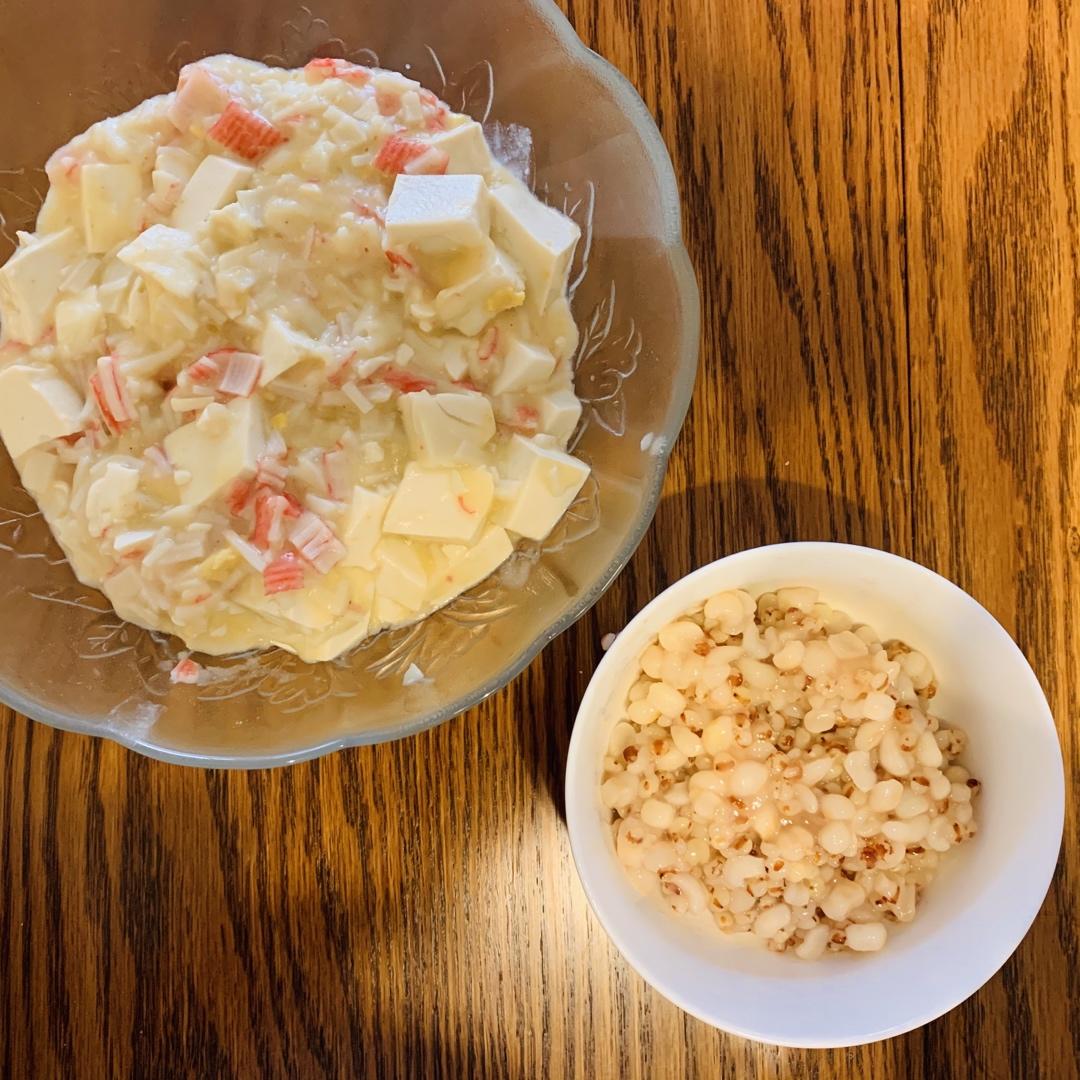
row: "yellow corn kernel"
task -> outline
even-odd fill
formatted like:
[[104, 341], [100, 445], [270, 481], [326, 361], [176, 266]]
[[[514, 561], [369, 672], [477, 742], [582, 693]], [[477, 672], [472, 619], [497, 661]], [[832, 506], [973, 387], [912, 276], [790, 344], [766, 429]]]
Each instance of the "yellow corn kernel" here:
[[197, 571], [200, 576], [209, 582], [219, 582], [225, 579], [235, 567], [239, 561], [239, 556], [232, 548], [223, 548], [207, 558], [200, 565]]

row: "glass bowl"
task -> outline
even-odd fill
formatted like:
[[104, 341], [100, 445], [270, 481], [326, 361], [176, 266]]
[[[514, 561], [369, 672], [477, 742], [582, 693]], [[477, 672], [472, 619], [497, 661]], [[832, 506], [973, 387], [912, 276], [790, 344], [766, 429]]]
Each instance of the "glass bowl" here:
[[[182, 645], [119, 620], [101, 594], [78, 583], [0, 448], [0, 698], [19, 711], [57, 727], [111, 738], [156, 758], [209, 767], [263, 767], [313, 758], [339, 748], [407, 736], [456, 715], [502, 687], [599, 598], [633, 553], [654, 514], [669, 454], [684, 418], [697, 369], [699, 293], [682, 237], [678, 193], [670, 160], [648, 110], [624, 77], [583, 45], [550, 0], [417, 0], [392, 6], [378, 0], [330, 0], [316, 13], [272, 0], [247, 19], [214, 0], [141, 5], [137, 11], [114, 0], [87, 7], [74, 0], [49, 5], [13, 0], [0, 39], [0, 98], [26, 104], [0, 113], [0, 258], [7, 258], [17, 228], [29, 228], [45, 190], [43, 164], [52, 150], [93, 122], [174, 87], [180, 65], [205, 55], [228, 51], [295, 67], [316, 55], [337, 55], [406, 72], [487, 125], [495, 151], [528, 169], [536, 192], [577, 219], [584, 233], [573, 277], [575, 314], [582, 336], [575, 378], [585, 409], [575, 451], [594, 469], [591, 481], [547, 542], [524, 547], [492, 578], [417, 625], [383, 633], [337, 661], [307, 666], [280, 649], [223, 659], [204, 658], [206, 685], [173, 687], [168, 678]], [[43, 64], [13, 43], [51, 41]], [[104, 57], [92, 46], [107, 25], [114, 50]], [[423, 681], [404, 685], [411, 664], [424, 673]]]

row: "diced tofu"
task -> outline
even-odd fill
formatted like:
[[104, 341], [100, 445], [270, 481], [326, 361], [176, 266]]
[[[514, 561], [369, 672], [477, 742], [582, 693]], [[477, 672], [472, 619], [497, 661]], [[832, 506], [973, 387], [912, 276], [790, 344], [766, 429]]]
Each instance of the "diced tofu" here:
[[205, 275], [205, 259], [192, 236], [188, 232], [162, 225], [153, 225], [117, 252], [117, 258], [179, 299], [190, 300], [194, 297]]
[[376, 590], [373, 616], [376, 623], [381, 627], [395, 626], [409, 621], [415, 618], [417, 612], [407, 608], [385, 595], [380, 595]]
[[492, 236], [520, 265], [525, 274], [529, 299], [541, 313], [565, 289], [569, 267], [580, 233], [578, 226], [564, 215], [542, 203], [520, 183], [506, 183], [492, 190], [493, 219]]
[[67, 506], [70, 496], [70, 486], [68, 479], [72, 471], [69, 466], [62, 465], [56, 453], [47, 448], [36, 448], [26, 453], [19, 461], [19, 473], [22, 484], [46, 513], [60, 513]]
[[153, 625], [157, 622], [158, 614], [145, 599], [145, 584], [142, 573], [137, 566], [130, 565], [103, 580], [101, 588], [121, 617], [130, 620], [138, 621], [146, 625]]
[[448, 565], [433, 576], [431, 590], [428, 597], [429, 605], [440, 606], [448, 602], [459, 593], [476, 585], [496, 570], [513, 553], [513, 545], [504, 528], [492, 525], [488, 527], [472, 547], [458, 547], [449, 553]]
[[572, 389], [565, 388], [543, 395], [539, 400], [539, 420], [541, 431], [554, 437], [565, 444], [576, 428], [582, 414], [582, 405]]
[[329, 629], [323, 636], [314, 639], [309, 635], [305, 635], [302, 649], [297, 651], [307, 663], [314, 663], [333, 660], [346, 653], [369, 633], [372, 603], [362, 610], [357, 609], [355, 603], [351, 603], [340, 628]]
[[430, 144], [446, 153], [449, 157], [448, 174], [475, 174], [485, 177], [489, 176], [494, 166], [494, 162], [480, 123], [469, 121], [447, 131], [439, 133], [431, 137]]
[[[374, 598], [375, 580], [374, 574], [367, 569], [343, 566], [336, 571], [346, 578], [349, 584], [349, 597], [350, 609], [357, 615], [362, 614], [366, 617], [370, 616]], [[372, 569], [377, 565], [373, 559]]]
[[442, 464], [474, 458], [473, 448], [485, 445], [495, 434], [495, 421], [490, 401], [482, 395], [470, 393], [448, 393], [432, 395], [426, 391], [402, 395], [398, 400], [413, 455], [421, 461]]
[[135, 510], [140, 474], [139, 469], [133, 465], [116, 461], [108, 461], [102, 475], [92, 482], [87, 491], [85, 510], [87, 528], [92, 536], [99, 537], [109, 528], [130, 518]]
[[135, 165], [121, 164], [86, 163], [79, 171], [84, 236], [86, 249], [92, 253], [103, 253], [131, 238], [138, 232], [143, 209], [143, 176]]
[[46, 234], [58, 232], [68, 227], [75, 227], [81, 234], [82, 230], [82, 216], [80, 195], [78, 186], [71, 183], [50, 184], [36, 220], [35, 230], [42, 234]]
[[547, 349], [529, 344], [515, 338], [510, 343], [503, 358], [501, 370], [494, 380], [491, 387], [496, 394], [516, 392], [544, 384], [551, 376], [555, 367], [555, 358]]
[[520, 306], [526, 299], [524, 279], [510, 260], [492, 244], [487, 258], [479, 271], [459, 282], [441, 290], [435, 297], [435, 313], [440, 323], [458, 330], [469, 336], [478, 335], [492, 318], [501, 312]]
[[209, 155], [201, 161], [184, 188], [173, 214], [173, 226], [194, 234], [205, 225], [210, 214], [233, 201], [238, 191], [247, 185], [253, 172], [252, 168], [218, 155]]
[[323, 576], [309, 575], [304, 589], [266, 596], [262, 578], [258, 575], [246, 576], [231, 597], [245, 607], [277, 619], [293, 623], [308, 630], [320, 631], [327, 629], [347, 611], [350, 597], [350, 583], [344, 575], [334, 573]]
[[342, 564], [347, 567], [358, 567], [372, 571], [376, 566], [375, 549], [382, 535], [382, 524], [390, 498], [360, 486], [355, 486], [352, 503], [344, 527], [343, 540], [347, 548], [347, 554]]
[[0, 434], [12, 458], [17, 459], [23, 454], [45, 442], [81, 431], [84, 399], [63, 379], [28, 366], [15, 364], [0, 370]]
[[459, 249], [481, 246], [489, 239], [490, 213], [488, 190], [482, 177], [474, 175], [402, 175], [397, 176], [386, 211], [385, 224], [387, 244], [392, 248], [410, 247], [416, 251], [432, 254], [446, 254]]
[[205, 408], [198, 419], [169, 434], [164, 441], [165, 450], [174, 467], [182, 503], [189, 505], [201, 504], [219, 493], [237, 478], [255, 471], [258, 456], [265, 444], [264, 424], [259, 403], [253, 398], [237, 398], [226, 406], [211, 404]]
[[60, 470], [60, 462], [56, 453], [42, 449], [34, 449], [26, 453], [19, 465], [20, 478], [23, 485], [30, 494], [36, 497], [59, 480]]
[[74, 229], [68, 228], [20, 247], [0, 270], [0, 319], [7, 336], [28, 344], [36, 343], [44, 334], [50, 324], [56, 292], [68, 268], [79, 256], [79, 237]]
[[[423, 607], [428, 587], [428, 573], [421, 555], [415, 546], [407, 541], [388, 537], [379, 543], [376, 554], [378, 566], [375, 579], [376, 611], [378, 615], [378, 601], [384, 599], [398, 605], [408, 613], [415, 613]], [[399, 618], [385, 621], [401, 621]]]
[[267, 321], [262, 335], [259, 350], [263, 363], [259, 382], [261, 386], [265, 386], [303, 360], [319, 357], [317, 343], [306, 335], [296, 330], [277, 315], [271, 315]]
[[449, 543], [470, 543], [478, 533], [491, 507], [494, 495], [494, 481], [490, 472], [484, 468], [450, 469], [428, 469], [411, 462], [406, 468], [403, 478], [386, 511], [383, 528], [388, 533]]
[[165, 209], [175, 206], [184, 187], [190, 179], [197, 166], [197, 161], [193, 154], [179, 147], [165, 145], [157, 149], [154, 168], [151, 174], [151, 183], [154, 194], [155, 209]]
[[566, 511], [582, 487], [591, 470], [584, 463], [559, 451], [542, 447], [534, 440], [514, 435], [505, 459], [503, 474], [518, 485], [513, 495], [496, 503], [492, 520], [518, 535], [535, 540], [544, 539]]
[[55, 318], [56, 339], [59, 352], [62, 358], [69, 359], [91, 352], [100, 354], [104, 336], [105, 326], [104, 313], [98, 300], [96, 287], [91, 286], [72, 297], [62, 300], [56, 305]]

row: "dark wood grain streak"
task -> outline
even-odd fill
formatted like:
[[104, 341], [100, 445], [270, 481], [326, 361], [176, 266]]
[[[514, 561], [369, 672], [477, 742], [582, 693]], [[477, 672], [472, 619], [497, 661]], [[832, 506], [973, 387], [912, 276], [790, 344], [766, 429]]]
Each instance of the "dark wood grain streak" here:
[[[599, 640], [677, 576], [728, 551], [778, 540], [828, 538], [865, 543], [912, 555], [968, 587], [1015, 634], [1044, 681], [1061, 724], [1073, 797], [1080, 751], [1072, 727], [1080, 681], [1080, 429], [1080, 192], [1080, 26], [1071, 0], [909, 0], [561, 0], [582, 38], [629, 75], [658, 119], [681, 182], [687, 239], [703, 286], [702, 372], [652, 532], [609, 594], [507, 689], [466, 716], [404, 743], [353, 751], [277, 773], [196, 772], [154, 764], [110, 744], [52, 732], [9, 713], [0, 726], [0, 961], [0, 1068], [5, 1076], [677, 1078], [1066, 1078], [1080, 1074], [1080, 861], [1074, 810], [1052, 895], [1020, 951], [972, 1001], [923, 1030], [879, 1045], [829, 1053], [763, 1047], [717, 1033], [669, 1006], [620, 960], [590, 912], [572, 870], [560, 787], [574, 711], [599, 655]], [[106, 50], [104, 25], [81, 47]], [[154, 35], [153, 4], [139, 15]]]

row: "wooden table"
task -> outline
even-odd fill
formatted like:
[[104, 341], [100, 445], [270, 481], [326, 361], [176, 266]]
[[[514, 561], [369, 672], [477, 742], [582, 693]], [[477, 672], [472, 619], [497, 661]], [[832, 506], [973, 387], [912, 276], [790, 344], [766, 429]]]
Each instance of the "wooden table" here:
[[683, 185], [688, 236], [704, 293], [703, 372], [653, 531], [610, 594], [509, 688], [474, 712], [418, 738], [270, 773], [210, 773], [160, 765], [106, 743], [52, 731], [10, 714], [3, 723], [0, 807], [0, 1066], [4, 1075], [553, 1077], [828, 1076], [1072, 1077], [1080, 1066], [1080, 858], [1071, 806], [1059, 875], [1031, 934], [998, 976], [949, 1017], [886, 1044], [839, 1053], [783, 1051], [730, 1038], [688, 1018], [647, 988], [616, 954], [588, 909], [572, 868], [561, 812], [561, 780], [572, 718], [605, 632], [618, 628], [646, 598], [692, 567], [739, 548], [781, 540], [827, 538], [877, 545], [920, 560], [966, 587], [1013, 632], [1040, 675], [1058, 719], [1075, 797], [1080, 639], [1080, 412], [1080, 6], [1067, 0], [846, 0], [563, 0], [582, 38], [628, 73], [659, 120]]

